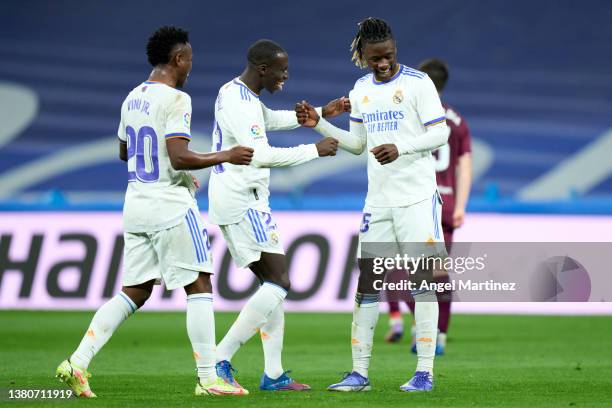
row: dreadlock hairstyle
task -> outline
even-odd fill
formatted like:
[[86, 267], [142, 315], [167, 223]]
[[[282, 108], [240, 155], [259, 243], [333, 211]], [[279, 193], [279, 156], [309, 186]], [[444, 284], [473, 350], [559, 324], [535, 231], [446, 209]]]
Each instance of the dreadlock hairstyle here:
[[373, 17], [369, 17], [359, 23], [358, 24], [358, 30], [351, 44], [352, 60], [355, 64], [357, 66], [361, 68], [367, 68], [367, 64], [363, 56], [364, 43], [370, 43], [383, 42], [394, 38], [392, 32], [391, 28], [386, 21]]
[[170, 61], [172, 52], [176, 45], [189, 43], [188, 32], [180, 28], [169, 26], [163, 26], [155, 31], [148, 40], [146, 51], [149, 63], [154, 67], [161, 64], [168, 64]]

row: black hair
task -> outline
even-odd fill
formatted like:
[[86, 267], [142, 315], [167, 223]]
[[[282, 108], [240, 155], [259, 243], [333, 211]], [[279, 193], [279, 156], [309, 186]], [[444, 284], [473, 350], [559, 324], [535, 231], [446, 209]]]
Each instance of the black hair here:
[[438, 92], [440, 92], [444, 89], [449, 77], [449, 71], [448, 66], [445, 61], [437, 58], [432, 58], [424, 61], [420, 64], [418, 69], [423, 72], [427, 73], [433, 82]]
[[174, 48], [180, 44], [187, 44], [189, 41], [189, 35], [187, 31], [173, 26], [163, 26], [155, 31], [148, 40], [146, 51], [149, 63], [154, 67], [158, 65], [167, 64], [170, 62]]
[[248, 62], [254, 65], [269, 64], [280, 54], [287, 53], [280, 45], [275, 42], [271, 40], [265, 39], [260, 39], [251, 45], [248, 50], [247, 54], [247, 58]]
[[351, 44], [352, 59], [359, 68], [366, 68], [367, 64], [363, 57], [363, 49], [365, 43], [372, 43], [383, 42], [394, 38], [391, 28], [388, 23], [384, 20], [372, 17], [369, 17], [359, 23], [358, 24], [358, 30]]

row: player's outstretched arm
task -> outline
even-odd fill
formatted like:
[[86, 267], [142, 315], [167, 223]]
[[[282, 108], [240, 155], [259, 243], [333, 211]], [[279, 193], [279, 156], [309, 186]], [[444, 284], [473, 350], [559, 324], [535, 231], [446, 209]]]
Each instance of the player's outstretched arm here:
[[427, 131], [415, 138], [406, 138], [396, 145], [400, 155], [424, 152], [430, 152], [446, 144], [450, 134], [450, 130], [446, 124], [445, 117], [445, 111], [440, 101], [438, 93], [431, 79], [426, 76], [424, 80], [416, 82], [415, 97], [415, 104], [418, 117], [423, 120], [423, 125]]
[[[267, 108], [262, 102], [262, 108], [266, 129], [267, 131], [291, 130], [300, 126], [296, 119], [295, 111], [285, 110], [274, 110]], [[346, 97], [342, 97], [333, 100], [324, 106], [315, 108], [316, 114], [325, 118], [333, 118], [343, 113], [351, 111], [350, 99]]]
[[338, 146], [338, 141], [330, 137], [325, 137], [315, 144], [302, 145], [291, 147], [282, 148], [270, 146], [267, 142], [262, 139], [254, 146], [255, 150], [253, 160], [253, 165], [261, 168], [284, 167], [294, 166], [308, 162], [318, 157], [335, 156]]
[[200, 153], [192, 151], [188, 149], [189, 140], [180, 138], [176, 138], [165, 141], [172, 167], [176, 170], [195, 170], [210, 167], [219, 164], [227, 162], [238, 165], [246, 165], [250, 164], [253, 157], [253, 149], [248, 147], [240, 146], [236, 146], [230, 149], [217, 152], [207, 153]]
[[[298, 121], [302, 126], [315, 128], [313, 129], [325, 137], [332, 137], [338, 140], [340, 148], [354, 154], [359, 155], [365, 150], [366, 142], [366, 134], [362, 124], [351, 122], [350, 133], [344, 130], [336, 127], [319, 116], [313, 107], [306, 100], [296, 104], [296, 116]], [[346, 106], [346, 102], [342, 101], [342, 106]], [[348, 105], [350, 110], [350, 101]]]
[[274, 110], [268, 108], [262, 103], [261, 105], [264, 118], [265, 126], [267, 132], [274, 131], [291, 130], [300, 127], [296, 120], [295, 116], [292, 111], [288, 110]]
[[424, 134], [416, 138], [401, 141], [394, 144], [385, 144], [377, 146], [370, 150], [378, 162], [382, 165], [388, 164], [394, 161], [401, 155], [422, 152], [432, 151], [446, 144], [449, 136], [450, 130], [444, 123], [430, 129]]
[[446, 122], [442, 122], [434, 126], [429, 127], [426, 132], [418, 137], [404, 140], [400, 143], [397, 143], [397, 147], [400, 155], [432, 151], [442, 146], [447, 143], [450, 134], [450, 130], [446, 124]]
[[[254, 151], [251, 165], [260, 168], [285, 167], [300, 165], [320, 157], [330, 155], [330, 141], [322, 144], [304, 144], [292, 147], [274, 147], [269, 145], [266, 130], [268, 126], [261, 114], [261, 108], [257, 104], [240, 101], [239, 110], [225, 109], [216, 112], [217, 123], [226, 136], [226, 141], [230, 134], [235, 139], [235, 143], [245, 146], [251, 147]], [[292, 119], [297, 125], [296, 113], [292, 113]], [[333, 150], [337, 149], [337, 143]]]

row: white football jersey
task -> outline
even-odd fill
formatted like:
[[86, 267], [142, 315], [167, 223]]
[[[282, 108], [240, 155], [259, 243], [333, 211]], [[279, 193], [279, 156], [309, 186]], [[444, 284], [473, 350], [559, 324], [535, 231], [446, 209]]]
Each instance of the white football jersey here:
[[272, 147], [268, 144], [267, 131], [295, 129], [298, 125], [295, 111], [277, 111], [268, 109], [259, 99], [258, 95], [251, 91], [238, 77], [221, 87], [215, 105], [215, 121], [212, 140], [212, 151], [226, 150], [238, 145], [254, 148], [254, 155], [251, 164], [247, 166], [224, 163], [213, 167], [208, 188], [209, 196], [209, 221], [219, 225], [233, 224], [242, 221], [248, 209], [269, 213], [269, 189], [270, 167], [281, 167], [297, 165], [318, 158], [318, 152], [314, 144], [303, 145], [287, 148]]
[[128, 173], [128, 184], [124, 206], [124, 231], [129, 232], [151, 232], [167, 229], [176, 225], [182, 221], [189, 208], [194, 205], [194, 184], [188, 172], [173, 170], [166, 147], [166, 140], [170, 138], [182, 138], [190, 140], [191, 100], [188, 94], [162, 83], [147, 81], [134, 88], [124, 100], [121, 110], [121, 120], [118, 131], [118, 138], [127, 143], [128, 157], [127, 165]]
[[435, 162], [430, 152], [400, 155], [394, 162], [384, 165], [379, 164], [370, 150], [382, 144], [394, 144], [410, 138], [417, 138], [425, 133], [428, 126], [445, 126], [445, 114], [433, 81], [424, 73], [400, 64], [399, 72], [388, 82], [378, 82], [371, 72], [358, 80], [349, 95], [352, 109], [350, 120], [357, 124], [362, 124], [367, 136], [368, 172], [368, 191], [365, 205], [375, 207], [395, 207], [408, 206], [432, 197], [436, 189]]

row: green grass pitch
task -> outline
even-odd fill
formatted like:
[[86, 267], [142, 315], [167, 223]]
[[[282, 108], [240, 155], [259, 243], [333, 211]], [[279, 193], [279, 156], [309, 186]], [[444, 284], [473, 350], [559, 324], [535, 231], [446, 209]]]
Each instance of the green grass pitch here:
[[[397, 345], [386, 344], [381, 340], [387, 327], [387, 318], [380, 316], [370, 373], [373, 391], [365, 393], [332, 393], [324, 390], [327, 385], [339, 379], [342, 371], [349, 370], [351, 365], [349, 338], [351, 314], [287, 314], [284, 359], [285, 369], [292, 369], [294, 378], [310, 384], [314, 391], [301, 393], [279, 393], [259, 392], [258, 386], [263, 364], [260, 338], [255, 337], [238, 352], [233, 361], [241, 384], [251, 391], [250, 396], [206, 398], [193, 396], [195, 373], [183, 313], [137, 313], [122, 326], [89, 367], [93, 375], [90, 382], [98, 400], [22, 402], [1, 402], [8, 407], [41, 406], [133, 407], [172, 407], [233, 406], [286, 407], [391, 406], [432, 407], [612, 407], [612, 317], [453, 316], [447, 355], [435, 359], [436, 386], [432, 393], [414, 395], [400, 392], [397, 387], [409, 378], [415, 367], [416, 357], [410, 353], [408, 339]], [[76, 347], [93, 313], [80, 312], [6, 312], [0, 312], [0, 388], [5, 399], [8, 389], [62, 387], [53, 376], [56, 366]], [[221, 338], [237, 314], [217, 313], [217, 339]]]

